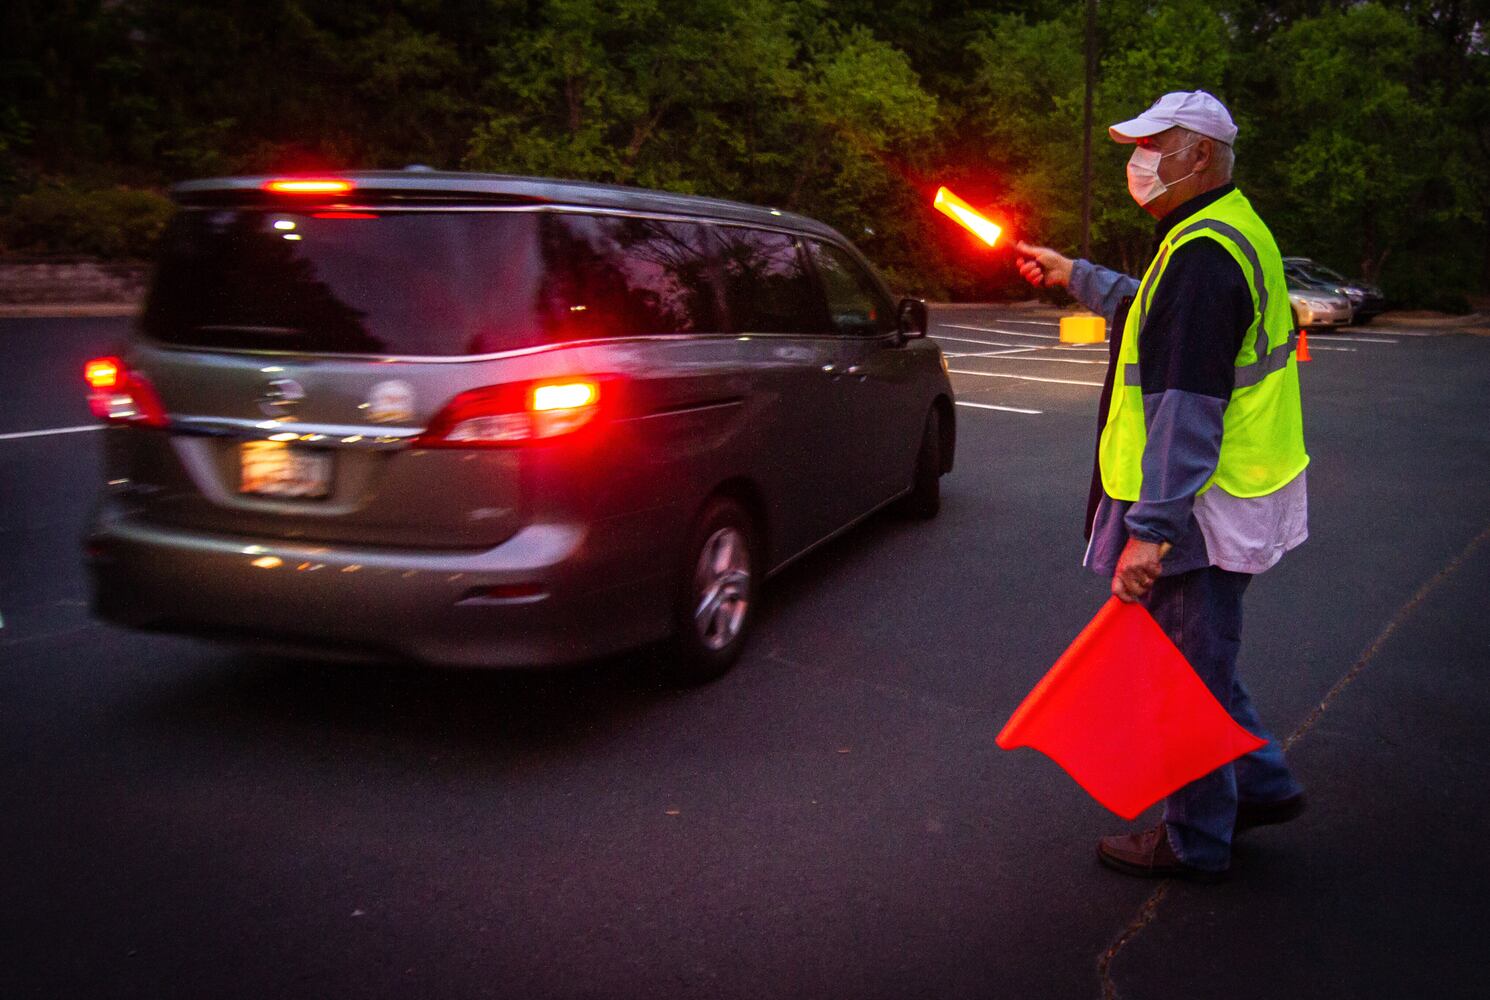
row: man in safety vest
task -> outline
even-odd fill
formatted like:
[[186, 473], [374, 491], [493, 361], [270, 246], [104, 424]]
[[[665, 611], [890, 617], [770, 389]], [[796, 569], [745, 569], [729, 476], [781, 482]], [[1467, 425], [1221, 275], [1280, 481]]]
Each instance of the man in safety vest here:
[[[1306, 465], [1293, 323], [1279, 250], [1269, 230], [1231, 180], [1236, 125], [1221, 102], [1206, 92], [1167, 93], [1142, 115], [1109, 128], [1115, 142], [1136, 145], [1127, 168], [1129, 193], [1157, 221], [1155, 254], [1141, 280], [1042, 248], [1019, 244], [1021, 273], [1034, 284], [1065, 285], [1082, 304], [1106, 316], [1112, 332], [1112, 360], [1104, 387], [1085, 565], [1111, 579], [1112, 593], [1126, 602], [1143, 602], [1220, 702], [1245, 729], [1268, 739], [1236, 670], [1244, 592], [1252, 576], [1269, 568], [1307, 537]], [[1213, 880], [1229, 867], [1233, 834], [1250, 827], [1285, 822], [1303, 812], [1304, 796], [1275, 741], [1184, 787], [1167, 798], [1163, 821], [1151, 831], [1101, 838], [1097, 852], [1104, 865], [1132, 875]]]

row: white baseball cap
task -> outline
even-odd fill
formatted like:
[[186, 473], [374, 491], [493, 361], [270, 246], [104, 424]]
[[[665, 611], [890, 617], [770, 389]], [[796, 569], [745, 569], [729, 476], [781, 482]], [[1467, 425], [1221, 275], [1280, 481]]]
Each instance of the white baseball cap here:
[[1109, 126], [1110, 137], [1117, 143], [1133, 143], [1142, 138], [1154, 135], [1172, 127], [1178, 126], [1229, 145], [1233, 143], [1238, 130], [1226, 107], [1214, 95], [1198, 90], [1191, 92], [1173, 92], [1166, 94], [1138, 117]]

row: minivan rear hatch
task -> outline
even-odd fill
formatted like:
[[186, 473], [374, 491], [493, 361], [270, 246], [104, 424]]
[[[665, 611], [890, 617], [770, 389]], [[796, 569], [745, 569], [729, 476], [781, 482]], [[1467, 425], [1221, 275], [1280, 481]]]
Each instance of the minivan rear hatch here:
[[145, 516], [157, 522], [225, 533], [316, 541], [426, 547], [483, 547], [501, 542], [521, 526], [521, 449], [425, 450], [409, 444], [449, 400], [467, 390], [504, 381], [504, 362], [490, 356], [539, 342], [542, 267], [538, 212], [490, 207], [304, 206], [265, 204], [188, 207], [169, 225], [140, 327], [144, 337], [134, 359], [161, 395], [171, 416], [171, 432], [133, 432], [124, 446]]

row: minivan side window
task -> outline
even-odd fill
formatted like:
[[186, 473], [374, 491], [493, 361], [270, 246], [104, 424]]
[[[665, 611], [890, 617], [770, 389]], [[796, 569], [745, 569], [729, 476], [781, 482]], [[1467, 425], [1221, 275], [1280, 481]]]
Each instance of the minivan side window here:
[[725, 298], [733, 333], [821, 333], [830, 329], [795, 237], [784, 233], [734, 226], [720, 226], [716, 229], [722, 245]]
[[852, 257], [839, 247], [808, 239], [809, 249], [823, 287], [834, 328], [842, 334], [854, 336], [874, 336], [891, 332], [896, 328], [894, 310], [876, 282]]
[[703, 225], [632, 217], [547, 212], [539, 235], [544, 277], [535, 308], [544, 337], [548, 342], [647, 335], [721, 331], [716, 263], [706, 251], [708, 237]]

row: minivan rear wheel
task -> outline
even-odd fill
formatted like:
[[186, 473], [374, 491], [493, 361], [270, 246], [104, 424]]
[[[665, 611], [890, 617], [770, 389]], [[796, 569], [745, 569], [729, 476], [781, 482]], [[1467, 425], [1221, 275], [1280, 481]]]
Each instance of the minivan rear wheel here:
[[759, 547], [753, 519], [741, 504], [727, 497], [715, 497], [705, 507], [691, 532], [680, 574], [673, 638], [663, 666], [665, 678], [674, 684], [687, 685], [703, 683], [721, 677], [741, 655], [754, 616], [759, 569], [757, 558]]

